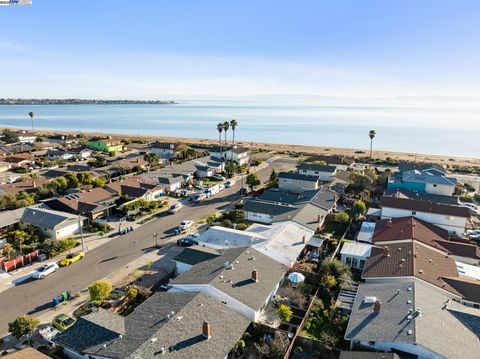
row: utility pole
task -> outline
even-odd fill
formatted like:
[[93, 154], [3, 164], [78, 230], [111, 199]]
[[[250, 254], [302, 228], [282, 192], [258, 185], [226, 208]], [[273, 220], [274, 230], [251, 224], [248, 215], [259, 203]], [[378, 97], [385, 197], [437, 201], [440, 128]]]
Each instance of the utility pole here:
[[83, 229], [83, 224], [81, 218], [81, 213], [79, 213], [78, 216], [79, 226], [81, 238], [81, 242], [82, 252], [84, 251], [84, 246]]
[[155, 240], [155, 247], [158, 248], [158, 234], [159, 233], [155, 232], [154, 231], [153, 236]]

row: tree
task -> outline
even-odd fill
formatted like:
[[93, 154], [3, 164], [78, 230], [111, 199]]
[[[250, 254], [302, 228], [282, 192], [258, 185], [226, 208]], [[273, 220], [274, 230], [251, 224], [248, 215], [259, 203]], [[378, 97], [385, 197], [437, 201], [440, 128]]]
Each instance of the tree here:
[[153, 153], [148, 153], [144, 155], [144, 159], [148, 162], [149, 166], [157, 166], [159, 163], [161, 158], [160, 157], [158, 154], [151, 152]]
[[7, 241], [12, 244], [21, 251], [19, 252], [22, 253], [22, 245], [24, 241], [28, 238], [28, 236], [27, 232], [21, 229], [17, 229], [17, 230], [12, 231], [7, 234]]
[[361, 200], [356, 200], [352, 208], [352, 212], [353, 212], [355, 216], [359, 217], [365, 214], [367, 209], [365, 203]]
[[369, 131], [370, 145], [370, 158], [372, 158], [373, 150], [373, 139], [374, 139], [376, 135], [376, 131], [373, 129]]
[[330, 274], [324, 274], [322, 277], [323, 284], [329, 289], [330, 289], [334, 288], [337, 284], [337, 281], [334, 275]]
[[235, 174], [236, 166], [235, 162], [229, 161], [225, 164], [224, 170], [227, 177], [230, 178]]
[[100, 177], [98, 178], [96, 178], [92, 180], [92, 185], [95, 187], [105, 187], [106, 183], [104, 179]]
[[90, 297], [91, 299], [94, 304], [99, 305], [103, 303], [109, 296], [112, 290], [112, 285], [108, 282], [104, 280], [99, 280], [95, 282], [89, 287], [89, 291]]
[[246, 183], [249, 188], [253, 191], [255, 187], [259, 186], [261, 182], [257, 174], [255, 173], [251, 173], [247, 176], [246, 180]]
[[348, 178], [350, 186], [353, 189], [360, 191], [367, 189], [371, 191], [375, 190], [375, 185], [378, 178], [377, 174], [376, 174], [375, 170], [365, 170], [362, 172], [358, 171], [354, 171], [350, 172]]
[[64, 176], [68, 183], [68, 187], [71, 188], [77, 188], [79, 185], [79, 181], [77, 175], [73, 173], [69, 172], [64, 175]]
[[238, 125], [238, 122], [234, 119], [233, 118], [230, 122], [230, 127], [232, 130], [232, 148], [235, 144], [235, 131]]
[[223, 160], [223, 155], [222, 140], [221, 135], [223, 131], [224, 127], [223, 128], [223, 123], [218, 123], [217, 125], [217, 129], [219, 133], [219, 139], [220, 149], [221, 157]]
[[9, 260], [16, 256], [16, 252], [17, 253], [12, 244], [8, 243], [5, 243], [5, 244], [2, 251], [3, 255], [9, 259], [7, 260]]
[[32, 132], [34, 129], [34, 114], [33, 112], [29, 112], [28, 114], [31, 120]]
[[338, 222], [343, 223], [347, 223], [349, 220], [349, 215], [345, 212], [341, 211], [343, 212], [339, 212], [335, 213], [335, 221]]
[[17, 143], [19, 140], [19, 138], [18, 134], [14, 131], [9, 129], [4, 129], [2, 132], [3, 137], [3, 141], [9, 144], [12, 143]]
[[25, 335], [31, 334], [36, 328], [40, 323], [40, 321], [34, 318], [25, 315], [19, 317], [12, 322], [8, 324], [9, 328], [9, 332], [15, 337], [19, 339]]
[[225, 137], [223, 138], [225, 138], [224, 142], [225, 146], [225, 150], [227, 150], [227, 133], [229, 129], [230, 125], [231, 124], [227, 121], [226, 120], [223, 124], [224, 135]]
[[81, 172], [76, 174], [77, 178], [82, 185], [87, 185], [91, 184], [92, 180], [92, 177], [90, 172]]
[[278, 182], [279, 180], [278, 175], [274, 169], [272, 169], [268, 182], [268, 186], [273, 188], [277, 188], [278, 186]]
[[282, 304], [276, 312], [282, 322], [290, 322], [291, 319], [293, 315], [293, 312], [290, 307], [284, 304]]

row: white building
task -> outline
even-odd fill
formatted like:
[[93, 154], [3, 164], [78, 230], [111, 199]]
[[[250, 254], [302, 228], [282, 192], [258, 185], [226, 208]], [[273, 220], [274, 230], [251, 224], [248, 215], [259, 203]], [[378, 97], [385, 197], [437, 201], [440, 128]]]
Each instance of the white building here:
[[330, 165], [322, 165], [315, 163], [311, 163], [303, 162], [298, 167], [298, 173], [311, 176], [317, 176], [320, 181], [331, 181], [337, 172], [337, 167]]
[[362, 242], [368, 243], [372, 243], [372, 239], [374, 231], [375, 231], [375, 222], [372, 222], [364, 221], [357, 236], [357, 241]]
[[367, 243], [353, 242], [350, 241], [343, 244], [342, 248], [340, 252], [341, 256], [341, 260], [343, 264], [347, 265], [353, 269], [363, 270], [366, 261], [371, 253], [372, 245]]
[[249, 150], [235, 146], [225, 149], [221, 149], [218, 147], [212, 148], [210, 152], [212, 157], [218, 159], [222, 159], [222, 155], [225, 161], [232, 161], [237, 163], [241, 166], [248, 165], [250, 161]]
[[380, 201], [380, 205], [382, 212], [382, 219], [389, 218], [407, 217], [412, 216], [433, 224], [446, 230], [451, 234], [461, 235], [465, 232], [466, 222], [470, 217], [470, 213], [469, 209], [461, 206], [447, 205], [424, 201], [409, 199], [383, 196]]
[[83, 225], [84, 218], [69, 213], [57, 211], [40, 207], [26, 207], [20, 221], [20, 226], [32, 225], [38, 228], [45, 236], [56, 239], [60, 239], [72, 236], [80, 231], [80, 226]]

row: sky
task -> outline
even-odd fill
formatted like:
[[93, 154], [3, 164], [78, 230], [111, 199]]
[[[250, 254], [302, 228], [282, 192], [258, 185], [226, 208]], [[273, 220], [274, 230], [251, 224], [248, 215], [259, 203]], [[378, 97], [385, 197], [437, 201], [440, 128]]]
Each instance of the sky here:
[[42, 98], [177, 99], [239, 97], [251, 96], [279, 98], [317, 96], [373, 98], [377, 97], [418, 96], [480, 97], [480, 1], [446, 0], [313, 0], [171, 1], [155, 0], [133, 1], [111, 0], [91, 1], [69, 0], [33, 0], [32, 6], [0, 6], [0, 97]]

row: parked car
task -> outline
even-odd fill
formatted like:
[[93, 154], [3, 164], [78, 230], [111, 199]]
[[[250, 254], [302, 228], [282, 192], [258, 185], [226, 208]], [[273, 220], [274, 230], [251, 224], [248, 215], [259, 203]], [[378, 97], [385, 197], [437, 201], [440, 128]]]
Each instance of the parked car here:
[[40, 253], [37, 258], [37, 261], [41, 262], [46, 260], [47, 258], [46, 254], [44, 253]]
[[219, 184], [218, 187], [219, 185], [219, 190], [222, 191], [226, 188], [225, 187], [224, 184]]
[[60, 261], [60, 267], [65, 267], [76, 262], [77, 262], [85, 257], [85, 254], [82, 252], [79, 252], [75, 253], [71, 253], [69, 254], [64, 258]]
[[197, 194], [197, 195], [193, 197], [193, 201], [194, 203], [198, 203], [206, 199], [207, 197], [207, 195], [203, 193], [199, 194]]
[[168, 212], [170, 214], [174, 214], [179, 211], [180, 211], [183, 206], [181, 203], [177, 203], [169, 207]]
[[52, 322], [53, 327], [60, 331], [64, 331], [72, 326], [76, 323], [76, 319], [73, 318], [64, 314], [60, 314], [56, 316], [55, 316]]
[[52, 273], [56, 272], [59, 268], [59, 266], [55, 263], [47, 263], [37, 269], [31, 276], [35, 279], [42, 279], [51, 274]]
[[198, 243], [196, 240], [189, 238], [186, 237], [178, 240], [177, 241], [177, 246], [186, 247], [192, 246], [194, 245], [198, 245]]
[[190, 233], [185, 237], [188, 239], [192, 239], [194, 240], [200, 236], [200, 233], [196, 232], [192, 233]]
[[207, 196], [208, 197], [216, 194], [220, 192], [220, 185], [215, 185], [208, 188], [206, 188], [204, 192]]
[[211, 178], [222, 181], [225, 181], [226, 179], [225, 177], [219, 174], [214, 174]]
[[179, 226], [179, 229], [183, 231], [193, 226], [194, 224], [194, 222], [190, 220], [185, 220], [181, 222]]
[[227, 188], [230, 188], [234, 186], [236, 182], [234, 181], [236, 180], [231, 179], [227, 181], [226, 181], [224, 185], [226, 189]]

